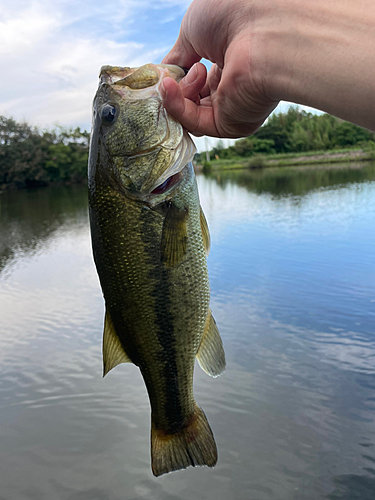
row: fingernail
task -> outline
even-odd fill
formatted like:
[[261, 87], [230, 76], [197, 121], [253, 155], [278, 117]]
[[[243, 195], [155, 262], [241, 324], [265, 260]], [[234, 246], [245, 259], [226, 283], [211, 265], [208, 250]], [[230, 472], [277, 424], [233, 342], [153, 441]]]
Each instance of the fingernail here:
[[194, 82], [196, 80], [198, 73], [197, 68], [197, 64], [194, 64], [187, 74], [184, 79], [184, 81], [186, 84], [190, 84]]

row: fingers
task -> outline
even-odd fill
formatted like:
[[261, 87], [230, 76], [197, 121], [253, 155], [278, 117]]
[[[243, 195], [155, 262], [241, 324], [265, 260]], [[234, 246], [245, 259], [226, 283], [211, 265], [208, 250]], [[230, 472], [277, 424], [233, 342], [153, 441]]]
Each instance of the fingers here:
[[163, 97], [164, 103], [168, 111], [173, 110], [173, 115], [177, 118], [183, 111], [185, 105], [184, 100], [185, 99], [193, 101], [199, 104], [200, 98], [200, 92], [206, 81], [207, 71], [203, 64], [197, 63], [191, 69], [185, 77], [178, 84], [172, 78], [164, 78], [160, 89]]
[[205, 84], [207, 76], [207, 71], [205, 66], [201, 63], [197, 63], [193, 65], [193, 66], [185, 77], [181, 81], [179, 84], [183, 95], [186, 98], [196, 102], [199, 101], [200, 93], [202, 89]]
[[207, 75], [205, 84], [201, 91], [200, 90], [200, 95], [202, 98], [205, 97], [210, 96], [213, 92], [217, 90], [219, 84], [221, 79], [222, 71], [216, 64], [213, 64]]
[[167, 77], [162, 80], [160, 87], [160, 92], [163, 99], [163, 103], [166, 110], [179, 121], [184, 112], [185, 108], [185, 104], [183, 95], [178, 83], [172, 78]]
[[198, 105], [190, 99], [185, 98], [179, 85], [171, 78], [164, 78], [160, 88], [166, 110], [190, 132], [197, 135], [204, 135], [219, 136], [215, 123], [215, 118], [212, 106], [206, 106]]

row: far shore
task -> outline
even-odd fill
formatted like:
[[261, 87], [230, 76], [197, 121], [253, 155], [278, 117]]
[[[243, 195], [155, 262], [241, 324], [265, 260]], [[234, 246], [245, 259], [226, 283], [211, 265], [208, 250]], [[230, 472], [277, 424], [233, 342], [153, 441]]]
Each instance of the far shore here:
[[242, 169], [247, 168], [252, 169], [272, 167], [294, 166], [335, 163], [343, 163], [365, 161], [375, 161], [375, 152], [361, 149], [348, 149], [346, 150], [319, 152], [294, 153], [267, 155], [256, 154], [250, 157], [238, 159], [219, 159], [211, 160], [207, 166], [206, 162], [199, 162], [195, 167], [197, 171], [212, 170], [212, 171], [221, 170]]

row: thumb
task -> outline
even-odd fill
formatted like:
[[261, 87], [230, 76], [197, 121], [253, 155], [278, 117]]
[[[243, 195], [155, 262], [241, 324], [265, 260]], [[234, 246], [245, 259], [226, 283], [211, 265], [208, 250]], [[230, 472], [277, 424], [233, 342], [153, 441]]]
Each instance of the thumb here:
[[189, 41], [185, 36], [181, 28], [180, 34], [175, 44], [171, 50], [164, 58], [162, 61], [163, 64], [172, 64], [177, 65], [183, 68], [189, 69], [197, 62], [201, 60], [201, 56], [195, 51], [193, 47]]

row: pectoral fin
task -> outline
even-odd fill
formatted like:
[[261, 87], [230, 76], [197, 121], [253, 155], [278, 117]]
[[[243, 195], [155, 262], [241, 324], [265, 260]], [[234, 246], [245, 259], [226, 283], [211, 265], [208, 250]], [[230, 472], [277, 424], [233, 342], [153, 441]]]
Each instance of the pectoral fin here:
[[125, 363], [132, 362], [126, 353], [115, 331], [114, 326], [112, 320], [108, 311], [106, 311], [105, 318], [103, 338], [103, 377], [114, 367], [121, 363]]
[[210, 249], [210, 247], [211, 243], [209, 230], [206, 218], [203, 211], [201, 207], [200, 208], [200, 222], [203, 240], [204, 246], [206, 251], [206, 255], [208, 256]]
[[174, 267], [185, 258], [187, 245], [187, 224], [188, 210], [183, 208], [182, 209], [171, 203], [170, 203], [164, 222], [162, 230], [161, 249], [161, 257], [163, 262], [169, 267]]
[[213, 377], [217, 377], [224, 372], [226, 364], [224, 350], [221, 338], [215, 321], [210, 310], [209, 312], [205, 329], [198, 351], [196, 357], [201, 368], [209, 375]]

